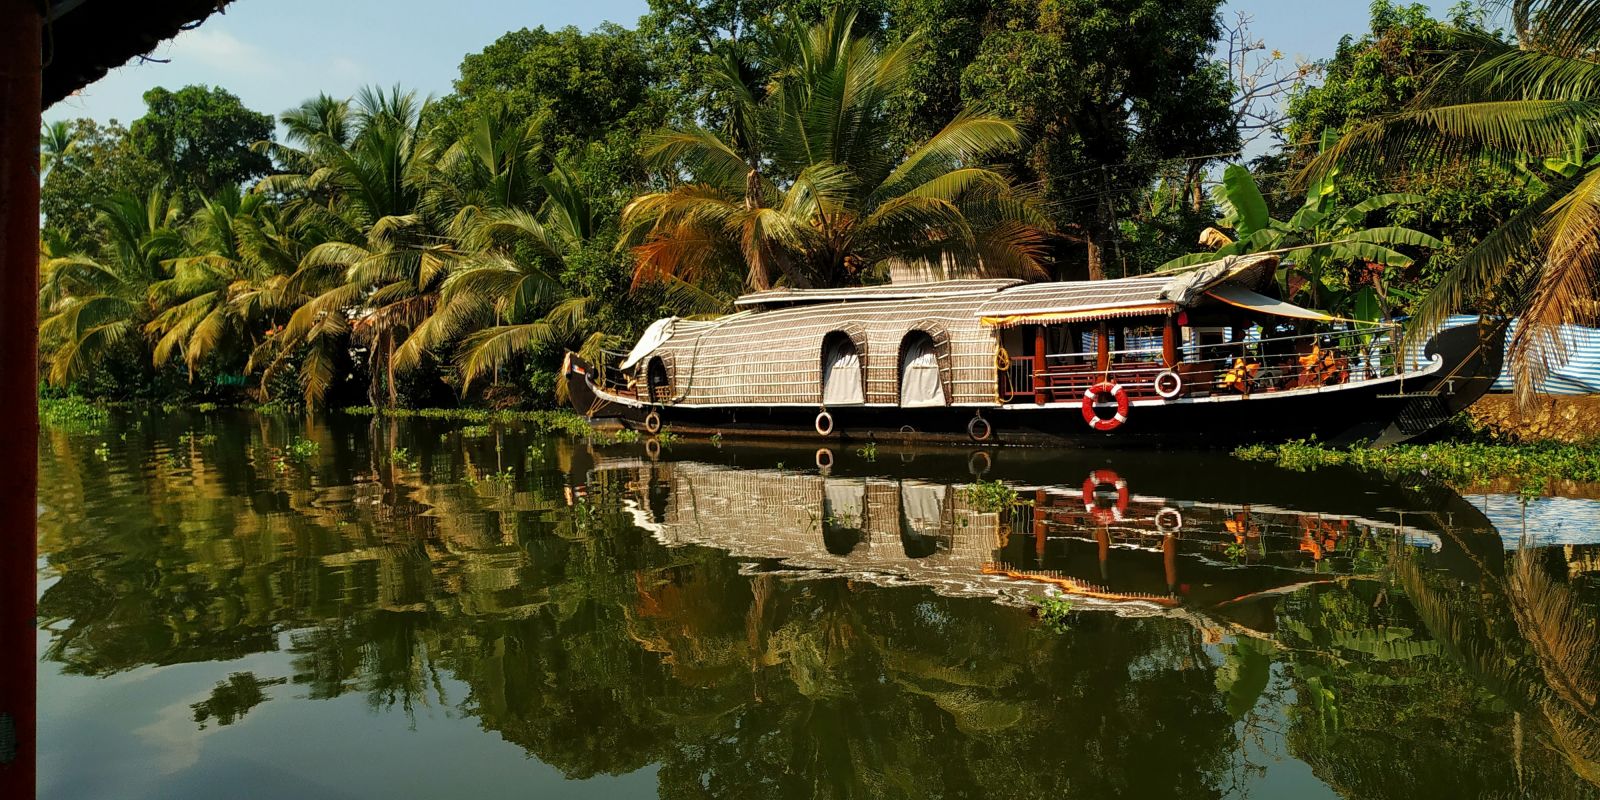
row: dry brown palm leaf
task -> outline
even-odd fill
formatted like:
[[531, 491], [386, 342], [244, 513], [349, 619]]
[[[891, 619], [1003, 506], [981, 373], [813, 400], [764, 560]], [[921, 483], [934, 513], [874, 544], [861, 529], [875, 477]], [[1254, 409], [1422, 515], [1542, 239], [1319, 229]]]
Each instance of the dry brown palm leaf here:
[[1514, 555], [1507, 583], [1510, 606], [1518, 628], [1534, 655], [1551, 692], [1593, 722], [1600, 722], [1595, 713], [1596, 701], [1600, 695], [1600, 634], [1589, 622], [1593, 619], [1576, 601], [1570, 589], [1552, 579], [1538, 563], [1531, 551], [1523, 550]]

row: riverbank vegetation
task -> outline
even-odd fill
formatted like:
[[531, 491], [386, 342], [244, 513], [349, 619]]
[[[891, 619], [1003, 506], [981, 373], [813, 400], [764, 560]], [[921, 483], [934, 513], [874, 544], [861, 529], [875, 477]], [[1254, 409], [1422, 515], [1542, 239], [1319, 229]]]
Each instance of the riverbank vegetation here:
[[1380, 473], [1400, 482], [1443, 482], [1463, 491], [1505, 483], [1524, 495], [1534, 496], [1548, 493], [1555, 482], [1600, 483], [1600, 447], [1595, 444], [1522, 443], [1515, 444], [1456, 441], [1419, 445], [1402, 445], [1383, 448], [1336, 448], [1314, 442], [1301, 441], [1274, 445], [1255, 445], [1236, 449], [1234, 456], [1247, 460], [1271, 462], [1288, 469], [1306, 471], [1342, 466]]
[[[885, 281], [892, 272], [1094, 278], [1140, 274], [1186, 255], [1200, 242], [1244, 253], [1287, 244], [1315, 245], [1281, 275], [1286, 292], [1347, 315], [1394, 315], [1449, 306], [1577, 321], [1593, 304], [1582, 252], [1552, 260], [1549, 274], [1511, 274], [1503, 257], [1521, 245], [1568, 249], [1583, 209], [1572, 198], [1591, 173], [1584, 146], [1540, 123], [1499, 119], [1483, 103], [1513, 92], [1553, 109], [1586, 85], [1588, 51], [1524, 23], [1502, 32], [1496, 17], [1464, 7], [1436, 20], [1422, 5], [1373, 4], [1371, 31], [1347, 37], [1329, 61], [1293, 64], [1250, 33], [1247, 17], [1223, 18], [1219, 0], [1085, 0], [954, 5], [930, 0], [659, 2], [632, 28], [515, 30], [463, 60], [453, 93], [433, 100], [400, 87], [367, 89], [348, 99], [318, 95], [272, 119], [218, 86], [150, 91], [147, 114], [129, 124], [53, 122], [42, 134], [41, 371], [52, 392], [123, 401], [539, 409], [557, 400], [561, 353], [620, 348], [658, 316], [722, 314], [741, 290], [777, 285], [832, 286]], [[1400, 166], [1398, 145], [1455, 109], [1501, 132], [1457, 147], [1445, 141], [1465, 129], [1434, 130], [1419, 162]], [[1522, 285], [1543, 287], [1538, 310], [1521, 306]], [[1275, 142], [1247, 163], [1241, 144]], [[1561, 81], [1536, 79], [1561, 65]]]

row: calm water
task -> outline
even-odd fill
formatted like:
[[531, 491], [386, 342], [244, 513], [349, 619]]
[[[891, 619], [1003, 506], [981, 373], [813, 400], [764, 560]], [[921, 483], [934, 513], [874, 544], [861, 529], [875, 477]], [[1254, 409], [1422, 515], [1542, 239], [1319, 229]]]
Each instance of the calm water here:
[[[816, 450], [672, 442], [654, 459], [642, 443], [601, 446], [501, 429], [340, 417], [318, 423], [215, 413], [204, 417], [124, 415], [94, 434], [46, 430], [41, 439], [41, 795], [52, 798], [740, 797], [1344, 798], [1600, 798], [1600, 526], [1595, 502], [1460, 496], [1438, 487], [1404, 487], [1344, 472], [1296, 474], [1217, 456], [1140, 456], [1016, 450], [835, 450], [831, 468], [818, 470]], [[1001, 516], [964, 488], [978, 477], [1005, 480], [1029, 504]], [[1051, 593], [1074, 603], [1063, 626], [1035, 620], [1027, 601]]]

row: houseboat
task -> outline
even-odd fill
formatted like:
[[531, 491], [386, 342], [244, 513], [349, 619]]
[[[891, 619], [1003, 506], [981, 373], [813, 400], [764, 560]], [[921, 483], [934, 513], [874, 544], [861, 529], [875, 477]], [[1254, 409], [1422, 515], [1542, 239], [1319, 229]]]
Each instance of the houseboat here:
[[1397, 326], [1345, 320], [1276, 299], [1276, 256], [1258, 255], [1223, 259], [1182, 274], [1096, 281], [1027, 283], [1015, 280], [959, 280], [819, 290], [774, 289], [738, 297], [735, 313], [709, 320], [666, 319], [653, 323], [633, 349], [594, 365], [571, 353], [562, 367], [574, 407], [591, 418], [612, 418], [651, 435], [665, 428], [686, 435], [771, 436], [887, 442], [910, 441], [1223, 448], [1243, 443], [1314, 437], [1331, 443], [1396, 442], [1425, 434], [1487, 391], [1500, 367], [1500, 334], [1474, 325], [1446, 329], [1420, 348], [1402, 344]]

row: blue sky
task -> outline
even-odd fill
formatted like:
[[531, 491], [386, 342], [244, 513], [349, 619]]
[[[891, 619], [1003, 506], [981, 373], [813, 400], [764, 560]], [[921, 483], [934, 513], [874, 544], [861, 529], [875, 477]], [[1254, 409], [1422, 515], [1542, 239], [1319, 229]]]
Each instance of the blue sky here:
[[[80, 117], [130, 122], [143, 114], [142, 93], [154, 86], [178, 87], [197, 83], [223, 86], [241, 97], [246, 106], [275, 115], [320, 92], [350, 97], [362, 84], [396, 84], [439, 96], [448, 93], [463, 55], [482, 49], [506, 31], [542, 25], [552, 29], [572, 25], [588, 30], [607, 20], [631, 27], [646, 10], [646, 0], [577, 0], [573, 1], [459, 0], [444, 5], [416, 0], [237, 0], [221, 15], [161, 46], [153, 55], [171, 63], [139, 62], [113, 71], [103, 79], [45, 111], [46, 120]], [[1366, 30], [1369, 4], [1366, 0], [1233, 0], [1223, 11], [1228, 20], [1239, 10], [1253, 15], [1256, 35], [1289, 56], [1316, 59], [1331, 56], [1341, 34]], [[1450, 3], [1436, 0], [1429, 5], [1438, 13]]]

